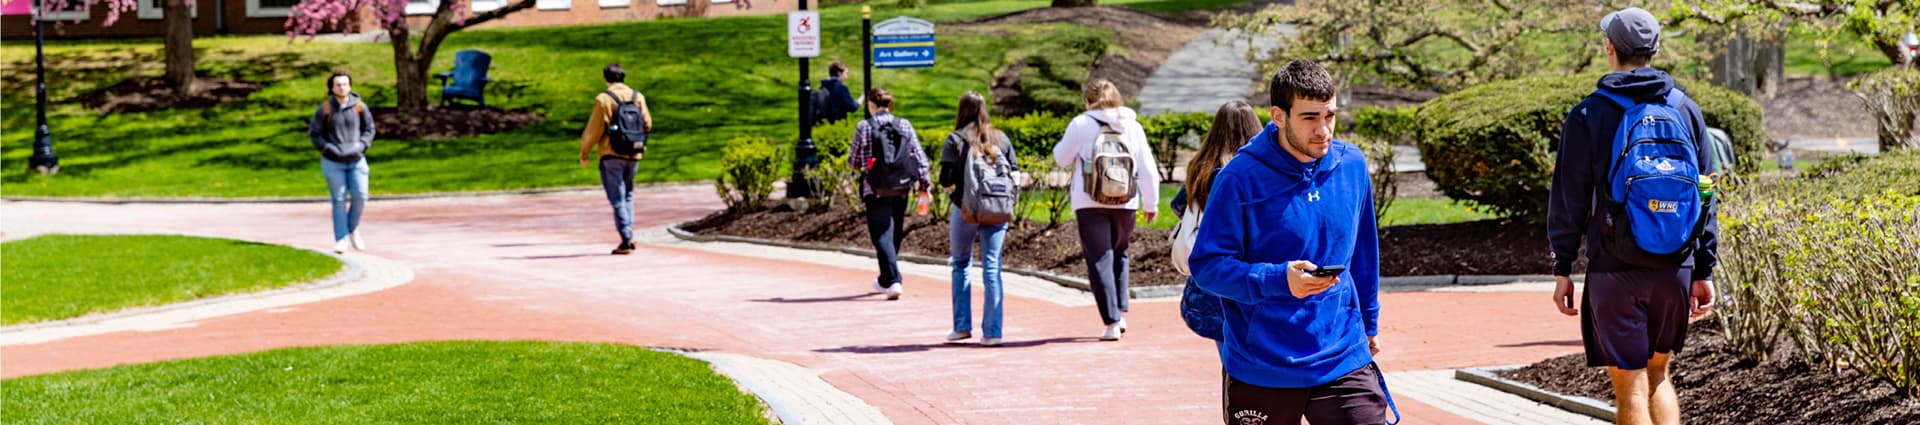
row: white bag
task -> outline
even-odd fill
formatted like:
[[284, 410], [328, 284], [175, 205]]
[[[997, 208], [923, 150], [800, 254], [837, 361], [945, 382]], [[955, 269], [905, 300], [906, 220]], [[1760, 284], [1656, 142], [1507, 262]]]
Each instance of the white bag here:
[[1176, 269], [1180, 274], [1188, 276], [1192, 275], [1188, 262], [1188, 258], [1192, 252], [1197, 236], [1198, 226], [1202, 215], [1198, 208], [1190, 205], [1170, 235], [1171, 243], [1171, 260]]

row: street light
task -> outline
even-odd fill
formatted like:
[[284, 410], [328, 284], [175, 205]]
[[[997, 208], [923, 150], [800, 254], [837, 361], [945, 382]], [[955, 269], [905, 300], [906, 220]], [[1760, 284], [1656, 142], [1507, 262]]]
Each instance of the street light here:
[[36, 111], [37, 123], [32, 154], [29, 160], [30, 170], [46, 175], [56, 174], [59, 170], [58, 161], [52, 150], [52, 139], [46, 117], [47, 106], [43, 47], [44, 43], [43, 22], [40, 15], [44, 6], [36, 7], [33, 15], [36, 46]]

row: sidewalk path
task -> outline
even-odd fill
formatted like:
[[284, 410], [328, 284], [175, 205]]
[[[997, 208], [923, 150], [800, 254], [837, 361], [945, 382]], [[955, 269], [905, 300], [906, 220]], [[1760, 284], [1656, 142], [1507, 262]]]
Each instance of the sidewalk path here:
[[[1163, 112], [1200, 112], [1213, 113], [1224, 103], [1231, 100], [1246, 100], [1250, 89], [1259, 78], [1256, 66], [1245, 58], [1250, 44], [1239, 36], [1238, 30], [1227, 31], [1212, 29], [1188, 43], [1170, 56], [1146, 81], [1138, 98], [1142, 115], [1151, 115]], [[1277, 46], [1278, 40], [1272, 37], [1254, 38], [1254, 43], [1264, 50]]]
[[[1006, 303], [1006, 347], [991, 349], [940, 344], [951, 322], [946, 279], [911, 273], [903, 300], [890, 303], [870, 294], [871, 268], [704, 249], [653, 237], [630, 256], [606, 256], [615, 241], [603, 195], [591, 192], [376, 202], [368, 210], [364, 228], [372, 254], [404, 264], [415, 273], [412, 283], [379, 292], [202, 320], [178, 328], [101, 334], [4, 347], [4, 377], [297, 346], [465, 339], [524, 339], [612, 342], [737, 354], [799, 365], [901, 424], [1137, 423], [1142, 424], [1217, 424], [1220, 366], [1212, 345], [1186, 331], [1171, 300], [1135, 302], [1125, 342], [1096, 342], [1101, 323], [1092, 308], [1053, 301], [1044, 293], [1012, 289]], [[1382, 366], [1391, 373], [1525, 363], [1578, 350], [1578, 323], [1547, 308], [1544, 292], [1415, 292], [1383, 294]], [[11, 234], [78, 231], [181, 232], [313, 247], [327, 246], [328, 210], [324, 204], [154, 205], [0, 202], [7, 214], [0, 230]], [[652, 228], [701, 216], [720, 207], [706, 186], [655, 187], [636, 193], [636, 227]], [[1477, 423], [1421, 402], [1428, 396], [1400, 395], [1405, 423]]]

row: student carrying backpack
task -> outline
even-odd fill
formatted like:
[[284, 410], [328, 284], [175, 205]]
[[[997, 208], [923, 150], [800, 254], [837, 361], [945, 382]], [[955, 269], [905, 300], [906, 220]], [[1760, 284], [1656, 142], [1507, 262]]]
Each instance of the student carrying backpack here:
[[1128, 326], [1124, 318], [1130, 304], [1128, 251], [1132, 232], [1140, 216], [1150, 222], [1157, 216], [1159, 176], [1154, 158], [1136, 112], [1124, 106], [1119, 90], [1109, 81], [1094, 78], [1082, 87], [1086, 112], [1071, 120], [1052, 153], [1056, 165], [1063, 168], [1080, 167], [1070, 181], [1071, 201], [1083, 256], [1088, 265], [1088, 279], [1105, 328], [1099, 337], [1106, 341], [1118, 341]]
[[610, 88], [606, 93], [615, 103], [607, 129], [609, 147], [617, 154], [631, 156], [645, 153], [650, 129], [647, 123], [647, 115], [640, 104], [640, 93], [633, 92], [624, 100]]
[[861, 183], [861, 199], [864, 205], [870, 239], [875, 247], [880, 274], [873, 283], [875, 291], [884, 293], [890, 301], [902, 297], [904, 288], [897, 262], [898, 247], [904, 238], [904, 223], [908, 193], [919, 192], [919, 214], [926, 215], [931, 197], [926, 158], [910, 121], [891, 115], [893, 99], [889, 90], [875, 87], [866, 96], [868, 109], [874, 112], [873, 116], [857, 123], [847, 158], [849, 167], [864, 173]]
[[957, 343], [972, 338], [971, 282], [967, 277], [977, 241], [985, 294], [981, 319], [984, 335], [979, 344], [985, 346], [997, 346], [1001, 343], [1003, 301], [1001, 255], [1018, 192], [1014, 175], [1017, 171], [1013, 146], [1003, 133], [993, 129], [985, 98], [974, 91], [962, 95], [956, 108], [955, 127], [943, 144], [938, 185], [957, 199], [948, 220], [953, 314], [953, 330], [947, 337], [947, 343]]

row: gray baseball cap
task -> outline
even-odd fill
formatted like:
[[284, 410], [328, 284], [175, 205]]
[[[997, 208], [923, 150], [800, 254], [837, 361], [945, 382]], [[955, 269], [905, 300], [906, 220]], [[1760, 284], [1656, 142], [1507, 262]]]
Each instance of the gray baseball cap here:
[[1661, 29], [1659, 21], [1649, 12], [1637, 7], [1628, 8], [1608, 14], [1601, 20], [1600, 29], [1606, 35], [1617, 51], [1624, 55], [1650, 55], [1658, 52], [1658, 41]]

